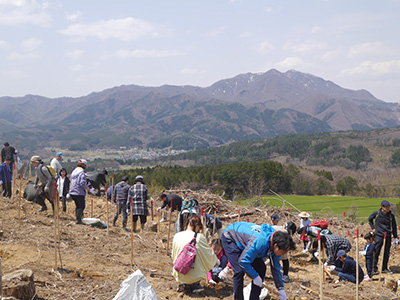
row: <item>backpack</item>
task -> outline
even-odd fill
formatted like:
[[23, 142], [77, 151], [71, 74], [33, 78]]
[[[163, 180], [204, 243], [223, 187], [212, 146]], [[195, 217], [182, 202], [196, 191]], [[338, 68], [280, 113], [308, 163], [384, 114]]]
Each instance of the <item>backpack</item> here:
[[192, 240], [187, 244], [184, 247], [179, 254], [174, 262], [174, 270], [184, 275], [185, 275], [189, 272], [193, 265], [194, 264], [197, 252], [196, 245], [197, 232], [196, 232]]
[[328, 222], [324, 220], [320, 220], [322, 221], [316, 221], [312, 222], [309, 226], [313, 226], [318, 227], [322, 229], [327, 229], [328, 227]]
[[[53, 168], [49, 165], [45, 165], [45, 166], [48, 170], [54, 180], [56, 177], [56, 172], [54, 168]], [[44, 175], [42, 169], [39, 170], [42, 172], [43, 176]]]

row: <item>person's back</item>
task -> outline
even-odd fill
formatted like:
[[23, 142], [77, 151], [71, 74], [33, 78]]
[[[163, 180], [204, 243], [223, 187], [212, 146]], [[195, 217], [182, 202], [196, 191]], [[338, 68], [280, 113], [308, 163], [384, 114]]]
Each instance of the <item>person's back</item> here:
[[122, 181], [118, 183], [117, 183], [114, 188], [114, 202], [122, 201], [126, 203], [128, 199], [128, 191], [129, 193], [130, 186], [127, 182], [123, 181]]

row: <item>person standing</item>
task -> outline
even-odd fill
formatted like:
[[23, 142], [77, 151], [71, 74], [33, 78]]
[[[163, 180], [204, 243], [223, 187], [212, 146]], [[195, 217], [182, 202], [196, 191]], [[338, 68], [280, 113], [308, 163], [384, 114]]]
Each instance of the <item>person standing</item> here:
[[132, 197], [132, 205], [133, 231], [137, 231], [137, 223], [139, 216], [140, 218], [141, 226], [141, 230], [143, 230], [144, 226], [147, 221], [147, 217], [149, 214], [147, 202], [148, 198], [149, 200], [149, 195], [147, 187], [145, 184], [144, 179], [141, 175], [137, 175], [135, 179], [134, 185], [129, 189], [128, 198], [130, 202]]
[[384, 253], [383, 255], [382, 272], [388, 274], [393, 274], [388, 268], [388, 264], [390, 251], [392, 240], [392, 234], [394, 238], [394, 244], [397, 245], [398, 243], [398, 239], [397, 226], [395, 218], [390, 209], [390, 203], [386, 200], [381, 201], [381, 209], [372, 213], [368, 218], [369, 224], [375, 235], [375, 249], [374, 260], [373, 273], [378, 274], [378, 262], [380, 253], [383, 246], [385, 234], [386, 231], [386, 239]]
[[62, 168], [62, 166], [60, 162], [63, 160], [63, 154], [61, 152], [57, 152], [55, 157], [51, 160], [50, 165], [55, 171], [57, 177], [57, 179], [59, 175]]
[[114, 202], [116, 206], [116, 212], [113, 221], [113, 226], [116, 226], [116, 222], [122, 211], [123, 214], [123, 227], [125, 228], [127, 224], [127, 210], [128, 194], [130, 187], [129, 183], [128, 185], [129, 177], [127, 176], [123, 176], [120, 182], [116, 184], [113, 190], [114, 194]]
[[4, 145], [3, 149], [1, 151], [2, 163], [4, 162], [6, 157], [8, 157], [12, 160], [11, 161], [9, 164], [11, 171], [11, 176], [13, 172], [14, 163], [15, 161], [13, 156], [18, 154], [18, 150], [17, 150], [13, 147], [7, 142], [5, 142]]
[[75, 208], [76, 216], [76, 224], [83, 224], [82, 219], [85, 207], [85, 201], [86, 191], [89, 191], [89, 187], [88, 187], [86, 182], [87, 178], [85, 170], [87, 167], [87, 161], [84, 159], [80, 159], [77, 164], [71, 175], [71, 184], [69, 194], [75, 203], [76, 209]]
[[59, 176], [57, 180], [57, 184], [58, 194], [60, 195], [62, 203], [62, 206], [63, 212], [66, 212], [66, 204], [67, 196], [69, 192], [70, 184], [70, 180], [67, 176], [67, 172], [65, 168], [62, 168], [58, 174]]
[[12, 173], [10, 168], [11, 158], [9, 157], [5, 157], [3, 162], [0, 166], [0, 184], [2, 184], [3, 190], [3, 197], [6, 197], [11, 198], [12, 194]]
[[295, 245], [291, 236], [286, 232], [275, 231], [270, 224], [266, 224], [258, 225], [253, 223], [245, 222], [238, 222], [229, 225], [224, 231], [221, 238], [223, 247], [234, 272], [233, 278], [234, 300], [244, 300], [243, 289], [243, 279], [246, 272], [252, 279], [251, 291], [249, 300], [258, 300], [263, 285], [263, 281], [266, 271], [266, 266], [263, 259], [269, 257], [271, 270], [275, 285], [279, 292], [279, 300], [285, 300], [287, 299], [280, 269], [280, 256], [285, 254], [290, 250], [295, 250]]
[[[38, 212], [46, 211], [47, 207], [44, 199], [48, 199], [52, 206], [53, 212], [54, 215], [54, 193], [53, 178], [51, 173], [47, 166], [45, 166], [40, 156], [32, 156], [30, 160], [33, 166], [36, 170], [36, 174], [34, 184], [36, 190], [39, 195], [43, 195], [45, 197], [37, 197], [41, 199], [41, 203], [37, 203], [43, 207]], [[40, 180], [41, 185], [39, 186], [37, 185]]]

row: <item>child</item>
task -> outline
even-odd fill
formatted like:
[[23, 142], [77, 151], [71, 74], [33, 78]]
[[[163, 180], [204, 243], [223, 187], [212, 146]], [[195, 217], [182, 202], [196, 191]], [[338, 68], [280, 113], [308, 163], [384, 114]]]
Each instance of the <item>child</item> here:
[[209, 271], [207, 276], [208, 278], [209, 283], [215, 284], [222, 280], [224, 280], [228, 272], [231, 267], [229, 262], [223, 249], [221, 240], [222, 239], [218, 238], [217, 239], [213, 239], [210, 245], [220, 262], [219, 266], [215, 266], [211, 271]]
[[[311, 224], [311, 220], [309, 220], [310, 215], [307, 212], [303, 211], [298, 215], [301, 219], [300, 226], [298, 227], [307, 227]], [[300, 239], [303, 241], [303, 245], [304, 245], [303, 249], [306, 250], [307, 250], [307, 244], [309, 240], [307, 236], [308, 235], [301, 235]]]
[[374, 280], [372, 279], [373, 263], [373, 255], [375, 247], [374, 240], [374, 233], [370, 232], [364, 236], [364, 238], [367, 242], [365, 249], [360, 251], [359, 254], [365, 256], [366, 262], [367, 275], [365, 275], [364, 280], [364, 281], [368, 282]]

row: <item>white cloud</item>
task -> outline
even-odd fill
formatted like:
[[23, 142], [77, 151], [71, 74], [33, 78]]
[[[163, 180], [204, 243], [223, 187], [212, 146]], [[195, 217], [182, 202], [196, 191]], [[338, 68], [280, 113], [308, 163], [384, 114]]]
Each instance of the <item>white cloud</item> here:
[[206, 36], [211, 37], [216, 37], [222, 34], [223, 34], [224, 30], [225, 32], [225, 27], [221, 27], [223, 28], [218, 28], [211, 31], [207, 33], [206, 32]]
[[303, 65], [304, 65], [304, 61], [301, 58], [297, 57], [288, 57], [284, 59], [284, 60], [277, 63], [276, 66], [285, 69], [289, 69]]
[[6, 41], [0, 40], [0, 49], [4, 49], [8, 47], [8, 43]]
[[351, 76], [366, 75], [364, 74], [370, 75], [373, 77], [377, 77], [389, 74], [396, 73], [400, 72], [400, 60], [392, 60], [388, 61], [382, 61], [378, 62], [366, 61], [363, 62], [359, 65], [353, 68], [346, 69], [342, 71], [342, 74]]
[[332, 50], [324, 53], [324, 54], [319, 57], [322, 61], [327, 62], [333, 61], [336, 58], [340, 55], [342, 51], [338, 50]]
[[252, 32], [243, 32], [245, 33], [241, 33], [238, 37], [238, 38], [243, 39], [248, 38], [254, 35]]
[[272, 8], [271, 7], [267, 7], [266, 9], [265, 7], [265, 12], [267, 13], [271, 13], [272, 12]]
[[92, 23], [80, 23], [68, 26], [65, 30], [58, 31], [62, 34], [70, 37], [81, 38], [94, 37], [103, 40], [112, 38], [124, 41], [130, 41], [139, 39], [143, 37], [156, 37], [160, 35], [158, 26], [145, 21], [129, 17], [122, 19], [112, 19], [105, 21], [100, 21]]
[[381, 42], [377, 41], [375, 42], [359, 44], [352, 46], [349, 50], [347, 56], [348, 57], [350, 58], [361, 57], [365, 58], [366, 57], [379, 55], [388, 54], [391, 52], [389, 48], [385, 47], [385, 45]]
[[321, 32], [322, 30], [319, 26], [315, 26], [311, 31], [313, 34]]
[[135, 50], [120, 50], [112, 54], [108, 54], [104, 55], [103, 56], [102, 58], [106, 59], [111, 57], [122, 58], [120, 59], [133, 58], [162, 58], [166, 57], [181, 56], [186, 54], [182, 52], [172, 52], [165, 50], [141, 50], [137, 49]]
[[36, 50], [41, 46], [42, 42], [41, 40], [34, 38], [29, 38], [31, 39], [24, 40], [21, 44], [22, 49], [27, 52], [32, 52]]
[[76, 64], [78, 65], [69, 66], [68, 69], [75, 72], [79, 72], [79, 71], [83, 70], [83, 66], [80, 64]]
[[271, 52], [274, 48], [274, 46], [270, 43], [268, 41], [264, 41], [259, 44], [258, 44], [257, 48], [258, 52], [259, 52], [263, 54], [267, 54]]
[[82, 50], [73, 50], [71, 51], [67, 52], [66, 51], [65, 56], [72, 59], [77, 59], [81, 57], [84, 53], [84, 51]]
[[39, 55], [36, 53], [23, 53], [13, 52], [6, 58], [10, 61], [23, 61], [28, 60], [35, 59], [39, 58]]
[[48, 25], [51, 20], [51, 16], [46, 11], [49, 6], [47, 1], [42, 2], [34, 0], [0, 0], [0, 24], [12, 26], [23, 24], [32, 24], [42, 26]]
[[284, 45], [283, 49], [285, 50], [289, 50], [295, 53], [303, 53], [301, 54], [312, 52], [312, 51], [316, 51], [323, 50], [327, 48], [327, 44], [325, 42], [321, 42], [312, 40], [301, 43], [293, 42], [288, 42]]
[[77, 12], [70, 14], [66, 13], [65, 16], [66, 19], [71, 22], [76, 22], [79, 18], [80, 20], [81, 15], [82, 15], [80, 11], [77, 11]]

